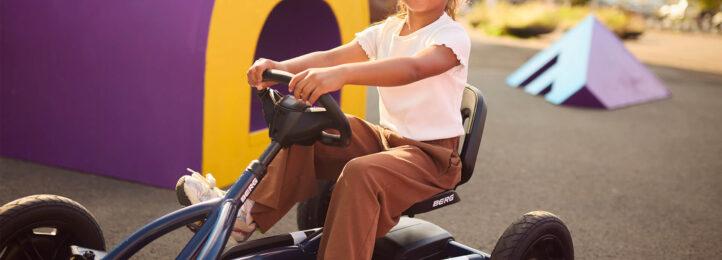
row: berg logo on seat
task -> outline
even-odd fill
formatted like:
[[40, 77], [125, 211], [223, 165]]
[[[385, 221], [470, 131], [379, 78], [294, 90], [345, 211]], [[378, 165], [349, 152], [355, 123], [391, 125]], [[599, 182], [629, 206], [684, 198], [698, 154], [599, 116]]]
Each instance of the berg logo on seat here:
[[454, 194], [452, 194], [448, 196], [434, 201], [432, 207], [436, 207], [441, 206], [448, 203], [453, 201], [454, 199]]

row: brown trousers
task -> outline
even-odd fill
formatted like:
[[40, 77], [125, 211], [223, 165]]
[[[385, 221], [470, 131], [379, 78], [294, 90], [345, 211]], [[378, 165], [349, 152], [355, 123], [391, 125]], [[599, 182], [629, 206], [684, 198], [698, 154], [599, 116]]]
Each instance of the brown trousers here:
[[457, 151], [459, 137], [423, 142], [405, 138], [397, 133], [349, 115], [349, 122], [353, 133], [349, 147], [342, 148], [327, 146], [320, 143], [309, 146], [295, 145], [281, 151], [268, 167], [268, 172], [250, 198], [256, 202], [252, 210], [252, 216], [261, 231], [265, 232], [280, 219], [297, 203], [316, 195], [317, 179], [336, 180], [324, 226], [324, 231], [318, 255], [318, 259], [371, 259], [375, 239], [384, 235], [397, 223], [402, 212], [412, 205], [444, 190], [453, 188], [460, 179], [461, 164]]

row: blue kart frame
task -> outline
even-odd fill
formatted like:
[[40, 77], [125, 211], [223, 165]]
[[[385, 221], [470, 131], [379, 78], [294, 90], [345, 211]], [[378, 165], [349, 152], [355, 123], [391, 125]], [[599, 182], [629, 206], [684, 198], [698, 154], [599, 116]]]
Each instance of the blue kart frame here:
[[[76, 247], [75, 250], [80, 256], [90, 251], [104, 259], [128, 259], [145, 246], [156, 239], [174, 230], [204, 219], [205, 222], [183, 249], [176, 259], [220, 259], [233, 227], [233, 222], [241, 204], [255, 188], [258, 183], [265, 173], [266, 167], [281, 148], [280, 144], [274, 141], [266, 148], [258, 160], [251, 162], [239, 179], [232, 185], [224, 198], [216, 199], [183, 208], [157, 219], [138, 230], [105, 255], [101, 252]], [[260, 251], [252, 257], [271, 257], [283, 259], [296, 259], [315, 258], [321, 238], [321, 229], [309, 230], [311, 234], [298, 243], [290, 246], [282, 247]], [[490, 259], [490, 255], [457, 242], [450, 239], [448, 243], [447, 251], [444, 255], [461, 259]]]

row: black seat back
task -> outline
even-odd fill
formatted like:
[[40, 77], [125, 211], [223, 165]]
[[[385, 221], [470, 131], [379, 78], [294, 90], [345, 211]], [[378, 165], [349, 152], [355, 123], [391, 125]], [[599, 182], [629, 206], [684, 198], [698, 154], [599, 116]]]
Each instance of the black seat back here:
[[[460, 182], [457, 185], [457, 187], [469, 181], [473, 174], [479, 148], [484, 128], [487, 110], [484, 98], [481, 92], [476, 88], [467, 84], [463, 93], [461, 111], [465, 132], [459, 154], [462, 162], [462, 169]], [[453, 190], [448, 190], [437, 194], [423, 201], [418, 202], [405, 211], [402, 215], [407, 215], [412, 217], [416, 214], [420, 214], [453, 204], [460, 201], [458, 194]]]
[[471, 178], [473, 174], [479, 148], [483, 133], [487, 111], [486, 104], [483, 95], [480, 90], [470, 85], [466, 85], [462, 100], [461, 110], [463, 123], [466, 133], [463, 137], [463, 142], [461, 147], [460, 156], [462, 163], [462, 168], [461, 179], [457, 186], [464, 184]]

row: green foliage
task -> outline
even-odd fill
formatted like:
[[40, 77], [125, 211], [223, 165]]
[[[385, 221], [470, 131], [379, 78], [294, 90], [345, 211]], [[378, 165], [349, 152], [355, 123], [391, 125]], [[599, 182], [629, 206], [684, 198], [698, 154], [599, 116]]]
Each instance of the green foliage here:
[[624, 38], [630, 35], [637, 35], [642, 33], [645, 29], [645, 23], [642, 17], [616, 8], [600, 8], [592, 9], [588, 7], [561, 7], [558, 12], [560, 19], [560, 29], [567, 30], [574, 26], [585, 17], [590, 14], [592, 14], [603, 24], [617, 35]]
[[641, 17], [613, 8], [600, 8], [592, 9], [586, 6], [562, 6], [562, 7], [535, 2], [528, 2], [520, 5], [513, 5], [506, 3], [499, 3], [490, 9], [483, 3], [476, 4], [466, 17], [472, 26], [490, 35], [508, 35], [520, 37], [531, 37], [554, 31], [555, 29], [568, 30], [590, 14], [594, 14], [604, 25], [621, 37], [636, 36], [644, 32], [644, 21]]
[[591, 1], [589, 0], [570, 0], [572, 5], [575, 6], [584, 6], [588, 5]]
[[[516, 31], [527, 29], [537, 32], [547, 33], [553, 31], [556, 27], [559, 21], [557, 17], [553, 6], [537, 3], [530, 3], [519, 5], [513, 5], [506, 3], [498, 3], [492, 8], [488, 8], [483, 4], [477, 4], [467, 16], [467, 18], [473, 26], [480, 29], [490, 35], [514, 35]], [[526, 36], [524, 35], [515, 35], [517, 36]]]
[[722, 0], [696, 0], [696, 1], [699, 6], [701, 10], [707, 10], [712, 11], [719, 10], [721, 5], [722, 5]]

